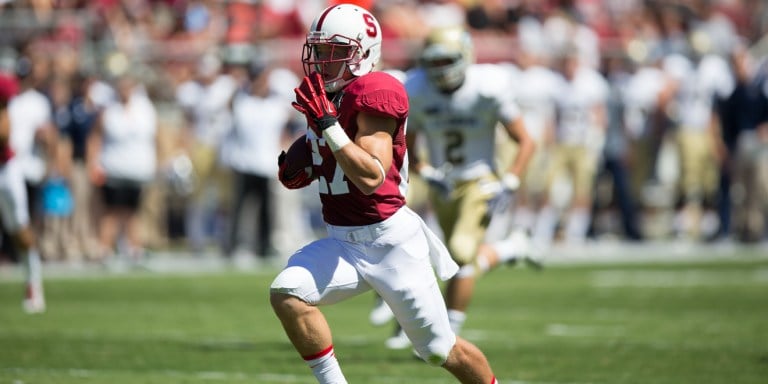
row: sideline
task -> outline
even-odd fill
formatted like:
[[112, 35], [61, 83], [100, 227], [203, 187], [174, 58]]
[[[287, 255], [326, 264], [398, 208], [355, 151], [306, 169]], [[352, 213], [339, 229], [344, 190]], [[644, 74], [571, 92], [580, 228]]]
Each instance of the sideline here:
[[[575, 266], [656, 263], [664, 264], [683, 263], [731, 262], [736, 263], [762, 261], [768, 261], [768, 243], [761, 243], [750, 245], [735, 243], [724, 243], [712, 244], [677, 241], [663, 241], [636, 243], [613, 241], [599, 241], [575, 246], [557, 244], [544, 252], [544, 266], [562, 267]], [[260, 258], [249, 254], [239, 254], [232, 258], [225, 258], [214, 252], [201, 254], [179, 251], [149, 252], [148, 257], [140, 262], [130, 262], [119, 256], [107, 263], [82, 263], [44, 262], [44, 279], [137, 277], [178, 275], [182, 276], [225, 273], [244, 273], [260, 275], [274, 275], [286, 262], [288, 255], [267, 259]], [[17, 264], [2, 264], [0, 268], [0, 284], [7, 282], [17, 282], [23, 280], [23, 267]]]

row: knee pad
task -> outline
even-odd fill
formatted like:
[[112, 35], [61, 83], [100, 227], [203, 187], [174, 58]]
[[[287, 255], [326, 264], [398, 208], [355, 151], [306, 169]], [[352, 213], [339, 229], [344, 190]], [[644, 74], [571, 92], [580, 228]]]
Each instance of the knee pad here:
[[311, 296], [318, 290], [311, 283], [312, 279], [311, 275], [305, 268], [295, 267], [288, 267], [279, 273], [270, 286], [270, 293], [281, 293], [294, 296], [310, 304], [317, 300]]
[[414, 344], [414, 351], [416, 355], [430, 365], [438, 367], [443, 365], [447, 360], [449, 354], [456, 343], [456, 337], [452, 332], [450, 335], [446, 335], [443, 337], [437, 337], [432, 340], [426, 345], [420, 345]]
[[417, 349], [414, 349], [415, 354], [421, 359], [431, 366], [438, 367], [442, 366], [447, 360], [447, 354], [443, 355], [429, 352], [421, 352]]

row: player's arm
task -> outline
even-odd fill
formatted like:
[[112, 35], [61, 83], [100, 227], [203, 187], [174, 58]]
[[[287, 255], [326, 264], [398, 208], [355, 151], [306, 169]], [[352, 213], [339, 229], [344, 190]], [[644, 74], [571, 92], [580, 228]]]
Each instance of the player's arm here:
[[533, 139], [529, 134], [522, 117], [518, 116], [505, 126], [507, 132], [510, 137], [518, 143], [518, 151], [514, 160], [507, 169], [507, 173], [521, 178], [524, 174], [536, 148], [536, 145]]
[[358, 131], [353, 141], [333, 153], [335, 157], [347, 178], [363, 193], [367, 195], [375, 192], [384, 181], [387, 169], [391, 167], [393, 147], [392, 138], [397, 126], [397, 121], [391, 117], [379, 116], [364, 112], [360, 112], [357, 117]]
[[4, 148], [5, 146], [10, 145], [10, 123], [8, 114], [6, 106], [0, 103], [0, 149]]
[[383, 182], [392, 161], [392, 135], [397, 127], [396, 118], [383, 115], [375, 115], [361, 111], [357, 115], [358, 132], [354, 138], [350, 138], [338, 121], [336, 107], [327, 97], [321, 75], [315, 72], [303, 78], [299, 87], [295, 88], [296, 100], [292, 103], [293, 107], [306, 116], [311, 129], [324, 138], [345, 175], [363, 194], [373, 194]]
[[312, 159], [311, 152], [307, 144], [305, 134], [295, 139], [295, 140], [289, 147], [287, 151], [282, 151], [278, 158], [278, 178], [281, 183], [289, 189], [298, 189], [308, 186], [314, 179], [312, 169]]
[[102, 185], [104, 181], [105, 177], [104, 171], [100, 163], [100, 154], [102, 146], [103, 136], [103, 118], [101, 114], [99, 114], [96, 119], [94, 125], [90, 131], [86, 143], [86, 164], [89, 176], [92, 182], [96, 185]]
[[406, 135], [407, 151], [409, 163], [409, 170], [418, 174], [422, 168], [428, 165], [421, 157], [417, 145], [418, 133], [415, 132], [411, 123], [409, 123], [409, 128]]

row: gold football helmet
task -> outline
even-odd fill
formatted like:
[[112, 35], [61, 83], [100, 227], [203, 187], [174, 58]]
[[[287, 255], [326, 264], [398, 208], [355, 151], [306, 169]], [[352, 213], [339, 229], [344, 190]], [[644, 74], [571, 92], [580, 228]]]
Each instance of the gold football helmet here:
[[420, 64], [426, 71], [429, 78], [439, 90], [450, 92], [460, 87], [464, 80], [468, 66], [474, 62], [473, 46], [470, 34], [462, 26], [453, 26], [451, 27], [440, 27], [432, 30], [427, 37], [420, 58]]

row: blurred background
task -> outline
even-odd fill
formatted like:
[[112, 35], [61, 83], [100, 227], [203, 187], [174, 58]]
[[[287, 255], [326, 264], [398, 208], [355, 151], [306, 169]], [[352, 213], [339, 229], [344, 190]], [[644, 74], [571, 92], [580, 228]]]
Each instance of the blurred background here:
[[[216, 255], [228, 260], [279, 260], [324, 230], [312, 190], [287, 191], [276, 181], [276, 156], [303, 132], [303, 119], [289, 107], [302, 72], [300, 58], [305, 33], [313, 17], [332, 2], [315, 0], [93, 0], [0, 0], [0, 70], [15, 75], [23, 86], [15, 101], [20, 115], [35, 119], [12, 118], [12, 134], [28, 137], [15, 139], [17, 156], [25, 162], [31, 213], [41, 253], [47, 263], [108, 265], [117, 262], [140, 264], [156, 254]], [[765, 243], [768, 206], [768, 68], [764, 62], [768, 51], [768, 3], [758, 0], [365, 0], [354, 2], [372, 11], [381, 23], [384, 36], [382, 68], [398, 72], [414, 67], [423, 38], [432, 26], [464, 24], [473, 35], [477, 62], [504, 64], [520, 86], [509, 90], [532, 120], [528, 123], [539, 143], [540, 158], [522, 192], [517, 224], [533, 230], [541, 196], [550, 196], [560, 208], [552, 245], [588, 247], [606, 243]], [[580, 67], [596, 72], [607, 92], [586, 96], [606, 109], [606, 118], [585, 143], [600, 162], [593, 183], [589, 230], [581, 235], [566, 234], [571, 190], [567, 178], [551, 185], [535, 178], [548, 173], [548, 150], [557, 144], [557, 124], [566, 107], [531, 68], [566, 79], [565, 58], [576, 58]], [[139, 187], [139, 202], [127, 205], [118, 192], [126, 184]], [[409, 198], [413, 205], [423, 204], [424, 186], [416, 178]], [[3, 241], [0, 262], [15, 263], [17, 259], [8, 241]], [[546, 90], [540, 99], [527, 97], [530, 90]], [[152, 172], [137, 174], [136, 169], [150, 167]]]

